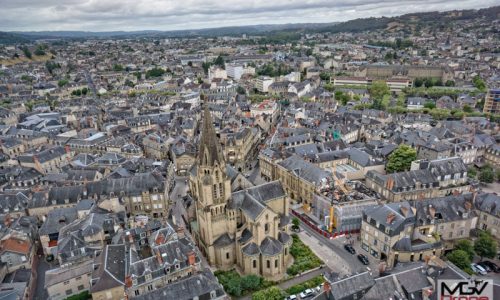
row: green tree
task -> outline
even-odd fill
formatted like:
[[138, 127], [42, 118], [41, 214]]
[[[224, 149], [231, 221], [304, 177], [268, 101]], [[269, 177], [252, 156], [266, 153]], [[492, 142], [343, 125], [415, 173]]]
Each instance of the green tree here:
[[369, 89], [370, 95], [371, 96], [373, 100], [377, 100], [382, 101], [383, 97], [390, 94], [390, 90], [385, 81], [376, 81], [374, 82], [373, 82]]
[[113, 71], [120, 72], [124, 70], [124, 67], [120, 64], [114, 64], [113, 69]]
[[29, 59], [33, 58], [32, 57], [32, 54], [28, 47], [26, 46], [25, 45], [22, 49], [23, 52], [25, 56]]
[[58, 86], [61, 87], [62, 87], [69, 83], [69, 81], [65, 79], [60, 80], [58, 82]]
[[326, 81], [330, 81], [331, 74], [330, 76], [330, 74], [325, 72], [321, 72], [320, 75], [319, 74], [321, 80]]
[[246, 89], [244, 87], [240, 86], [238, 86], [236, 90], [237, 93], [241, 95], [247, 94], [246, 93]]
[[458, 241], [455, 247], [455, 250], [461, 250], [467, 253], [471, 261], [473, 260], [475, 252], [474, 251], [474, 247], [471, 241], [463, 239]]
[[468, 106], [470, 105], [465, 104], [463, 107], [463, 111], [466, 113], [472, 113], [473, 111], [472, 107]]
[[492, 183], [494, 180], [494, 176], [495, 178], [493, 171], [491, 167], [486, 167], [484, 168], [483, 168], [479, 174], [479, 175], [478, 179], [482, 182], [487, 183]]
[[469, 167], [467, 173], [468, 177], [471, 178], [475, 178], [477, 175], [477, 169], [473, 167]]
[[225, 66], [224, 58], [220, 55], [214, 60], [214, 65], [216, 65], [222, 68], [226, 67]]
[[38, 56], [42, 56], [46, 54], [45, 50], [43, 48], [39, 47], [34, 51], [34, 54]]
[[450, 87], [451, 87], [455, 86], [455, 82], [452, 80], [447, 80], [445, 84], [445, 86]]
[[416, 150], [405, 144], [401, 144], [389, 157], [386, 167], [387, 172], [391, 173], [404, 171], [409, 169], [412, 161], [413, 161], [417, 158], [417, 154]]
[[284, 296], [282, 291], [278, 287], [274, 286], [263, 290], [253, 293], [252, 298], [252, 300], [282, 300]]
[[479, 256], [480, 256], [481, 261], [484, 257], [489, 258], [493, 258], [496, 256], [497, 252], [497, 243], [493, 237], [492, 236], [490, 232], [486, 231], [479, 232], [479, 236], [474, 243], [474, 247], [475, 253]]
[[154, 77], [154, 78], [163, 76], [164, 75], [166, 71], [164, 69], [156, 67], [154, 67], [154, 68], [147, 71], [146, 74], [146, 78], [149, 78], [147, 79]]
[[225, 286], [224, 286], [227, 292], [230, 294], [238, 297], [241, 296], [242, 289], [241, 288], [241, 278], [239, 277], [231, 277], [233, 278], [229, 278]]
[[483, 79], [478, 75], [476, 75], [472, 80], [475, 87], [479, 90], [483, 92], [486, 91], [486, 85]]
[[295, 216], [292, 220], [292, 229], [296, 229], [295, 230], [299, 228], [300, 222], [300, 220], [296, 217]]
[[436, 107], [435, 103], [432, 101], [428, 101], [424, 103], [424, 108], [433, 109]]
[[258, 290], [262, 283], [262, 278], [256, 275], [246, 275], [248, 276], [244, 276], [241, 281], [241, 286], [242, 290], [247, 290], [249, 291]]
[[470, 268], [471, 261], [469, 257], [468, 253], [462, 250], [455, 250], [453, 251], [447, 255], [447, 259], [461, 269], [467, 272], [468, 273], [472, 273], [472, 271]]

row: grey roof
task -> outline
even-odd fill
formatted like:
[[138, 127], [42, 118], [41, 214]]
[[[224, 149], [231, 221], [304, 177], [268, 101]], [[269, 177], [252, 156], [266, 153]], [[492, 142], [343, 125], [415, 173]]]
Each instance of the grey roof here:
[[494, 216], [500, 216], [500, 196], [493, 194], [488, 193], [486, 194], [480, 194], [477, 196], [475, 204], [477, 209], [479, 209], [479, 210], [487, 213]]
[[260, 250], [258, 245], [257, 244], [252, 242], [244, 247], [243, 247], [242, 251], [245, 255], [250, 256], [251, 256], [255, 255], [260, 254]]
[[[389, 236], [392, 236], [397, 234], [404, 229], [405, 224], [413, 223], [415, 219], [414, 211], [410, 206], [409, 202], [405, 201], [403, 202], [386, 204], [382, 204], [374, 207], [370, 207], [366, 209], [363, 213], [364, 219], [371, 224], [379, 224], [380, 231], [384, 231], [387, 226], [390, 230]], [[389, 214], [394, 216], [392, 220], [388, 220]], [[390, 221], [390, 223], [386, 222]]]
[[210, 292], [215, 292], [215, 297], [220, 297], [224, 295], [224, 290], [214, 275], [207, 269], [200, 273], [171, 283], [160, 289], [156, 289], [149, 293], [134, 297], [134, 299], [141, 300], [171, 299], [182, 300], [195, 299], [193, 298], [204, 299], [211, 299]]
[[330, 177], [330, 173], [320, 168], [313, 164], [306, 161], [295, 155], [294, 155], [278, 163], [279, 165], [292, 172], [297, 176], [311, 183], [315, 184], [319, 184], [323, 180]]
[[224, 233], [224, 234], [220, 236], [214, 241], [213, 245], [218, 248], [223, 247], [230, 245], [234, 242], [231, 238], [228, 233]]
[[266, 237], [261, 243], [260, 248], [261, 254], [266, 255], [273, 256], [278, 254], [282, 252], [283, 246], [281, 242], [271, 237]]
[[360, 292], [365, 291], [369, 289], [375, 285], [375, 281], [372, 275], [368, 271], [360, 274], [355, 275], [330, 283], [331, 288], [330, 292], [334, 300], [346, 299], [350, 299], [349, 297]]
[[101, 263], [98, 268], [92, 275], [92, 280], [91, 293], [97, 292], [120, 286], [125, 286], [125, 277], [127, 273], [126, 254], [125, 245], [121, 244], [119, 245], [106, 245], [106, 247], [100, 256]]
[[39, 233], [41, 235], [46, 235], [54, 233], [58, 233], [61, 228], [71, 223], [77, 219], [77, 210], [73, 206], [68, 208], [62, 208], [50, 210], [47, 217], [45, 221], [40, 228]]
[[87, 260], [80, 264], [68, 266], [69, 267], [61, 267], [53, 269], [46, 271], [45, 276], [45, 288], [67, 280], [86, 274], [91, 274], [93, 267], [93, 260]]
[[228, 204], [228, 208], [236, 209], [240, 209], [244, 214], [252, 220], [254, 220], [265, 210], [265, 205], [260, 202], [249, 194], [246, 190], [244, 190], [232, 194], [232, 198]]

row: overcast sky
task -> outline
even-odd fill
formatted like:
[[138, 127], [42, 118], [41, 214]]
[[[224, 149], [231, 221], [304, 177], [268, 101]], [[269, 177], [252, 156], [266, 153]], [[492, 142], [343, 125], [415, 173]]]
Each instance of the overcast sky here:
[[219, 1], [207, 0], [0, 0], [0, 31], [81, 30], [85, 31], [144, 30], [172, 30], [259, 24], [268, 24], [334, 22], [367, 17], [391, 16], [409, 13], [426, 11], [483, 8], [500, 4], [500, 0], [341, 0], [223, 0]]

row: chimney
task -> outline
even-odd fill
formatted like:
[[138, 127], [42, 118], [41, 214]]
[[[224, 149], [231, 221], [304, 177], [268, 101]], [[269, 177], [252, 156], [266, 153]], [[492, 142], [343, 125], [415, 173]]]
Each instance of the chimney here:
[[132, 287], [133, 281], [131, 277], [132, 276], [127, 276], [125, 280], [125, 283], [128, 288]]
[[388, 214], [386, 219], [386, 223], [388, 224], [392, 224], [392, 222], [393, 222], [395, 218], [395, 214], [391, 212], [391, 213]]
[[433, 205], [432, 207], [432, 204], [429, 204], [429, 214], [434, 220], [434, 216], [436, 215], [436, 209]]
[[389, 176], [386, 183], [386, 187], [388, 190], [392, 190], [394, 186], [394, 178], [391, 176]]
[[156, 257], [159, 265], [163, 265], [163, 260], [161, 256], [160, 251], [156, 251]]
[[196, 256], [194, 251], [190, 251], [187, 255], [188, 257], [188, 261], [189, 265], [193, 266], [194, 264], [195, 266], [196, 260]]
[[185, 237], [184, 228], [182, 227], [178, 227], [176, 230], [176, 232], [178, 236], [178, 238], [182, 238]]
[[157, 245], [160, 245], [164, 243], [165, 241], [165, 236], [161, 233], [159, 233], [155, 241], [156, 246]]
[[469, 211], [472, 209], [472, 203], [467, 201], [464, 203], [464, 205], [466, 210]]
[[134, 239], [131, 233], [129, 231], [128, 239], [129, 237], [129, 243], [133, 243], [134, 241]]
[[407, 217], [408, 213], [408, 211], [409, 211], [407, 207], [401, 206], [400, 210], [403, 216], [406, 217]]

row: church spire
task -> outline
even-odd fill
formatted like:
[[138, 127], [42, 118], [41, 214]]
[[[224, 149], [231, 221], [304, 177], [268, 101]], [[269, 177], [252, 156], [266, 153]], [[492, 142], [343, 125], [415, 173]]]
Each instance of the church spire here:
[[225, 164], [222, 151], [220, 143], [216, 135], [210, 111], [209, 110], [207, 101], [205, 101], [204, 106], [204, 117], [202, 125], [202, 129], [200, 143], [200, 148], [198, 160], [200, 165], [205, 166], [213, 166], [216, 161], [221, 165]]

